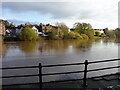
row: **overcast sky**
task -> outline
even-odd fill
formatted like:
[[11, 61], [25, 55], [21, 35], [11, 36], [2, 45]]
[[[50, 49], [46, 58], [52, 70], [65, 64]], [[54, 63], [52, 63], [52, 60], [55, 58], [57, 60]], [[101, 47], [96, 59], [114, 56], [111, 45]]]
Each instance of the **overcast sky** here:
[[41, 23], [48, 24], [46, 23], [54, 24], [57, 22], [64, 22], [67, 26], [71, 28], [75, 22], [83, 22], [90, 23], [93, 27], [94, 28], [104, 28], [109, 27], [107, 28], [113, 29], [118, 27], [118, 1], [120, 0], [79, 0], [79, 2], [42, 2], [2, 2], [2, 16], [1, 18], [8, 20], [16, 24], [24, 23], [26, 22], [37, 23]]

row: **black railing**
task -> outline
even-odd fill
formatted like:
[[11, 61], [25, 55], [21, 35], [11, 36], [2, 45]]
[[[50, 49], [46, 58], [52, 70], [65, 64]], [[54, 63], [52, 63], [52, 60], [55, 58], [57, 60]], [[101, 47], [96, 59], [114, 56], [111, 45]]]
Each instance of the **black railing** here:
[[[84, 75], [83, 79], [73, 79], [69, 80], [55, 81], [53, 82], [61, 82], [65, 81], [63, 82], [68, 81], [79, 80], [83, 80], [83, 82], [82, 86], [85, 87], [87, 86], [87, 72], [90, 72], [103, 70], [116, 68], [120, 68], [120, 66], [116, 66], [103, 68], [95, 69], [88, 70], [87, 66], [91, 64], [101, 63], [106, 62], [119, 61], [120, 59], [113, 59], [109, 60], [105, 60], [99, 61], [88, 62], [88, 60], [84, 60], [86, 61], [83, 63], [79, 63], [65, 64], [50, 65], [44, 65], [42, 66], [40, 62], [39, 65], [40, 66], [35, 66], [21, 67], [15, 67], [1, 68], [0, 69], [5, 70], [11, 69], [9, 70], [14, 69], [27, 69], [25, 68], [29, 69], [27, 68], [33, 68], [31, 69], [36, 68], [39, 70], [39, 74], [29, 75], [25, 75], [11, 76], [6, 76], [0, 77], [1, 78], [11, 78], [26, 77], [30, 77], [39, 76], [39, 82], [31, 83], [17, 84], [3, 85], [1, 86], [9, 86], [20, 85], [35, 84], [39, 84], [39, 86], [40, 90], [42, 90], [42, 84], [45, 83], [49, 83], [47, 82], [43, 82], [42, 79], [43, 76], [56, 75], [65, 74], [80, 73], [84, 73]], [[43, 68], [55, 67], [68, 66], [74, 66], [75, 65], [84, 65], [84, 70], [82, 71], [78, 71], [66, 72], [52, 73], [47, 73], [43, 74], [42, 71]]]

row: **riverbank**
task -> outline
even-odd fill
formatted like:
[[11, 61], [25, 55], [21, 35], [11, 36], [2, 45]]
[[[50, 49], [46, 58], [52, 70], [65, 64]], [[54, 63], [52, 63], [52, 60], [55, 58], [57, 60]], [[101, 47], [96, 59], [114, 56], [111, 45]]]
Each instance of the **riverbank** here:
[[[18, 38], [20, 37], [1, 37], [1, 40], [4, 41], [8, 42], [9, 41], [23, 41]], [[80, 39], [52, 39], [55, 40], [92, 40], [89, 38], [82, 38]], [[115, 38], [103, 37], [93, 36], [95, 37], [91, 39], [117, 39]], [[53, 40], [51, 39], [47, 39], [43, 37], [39, 36], [37, 40], [35, 41], [44, 40]]]

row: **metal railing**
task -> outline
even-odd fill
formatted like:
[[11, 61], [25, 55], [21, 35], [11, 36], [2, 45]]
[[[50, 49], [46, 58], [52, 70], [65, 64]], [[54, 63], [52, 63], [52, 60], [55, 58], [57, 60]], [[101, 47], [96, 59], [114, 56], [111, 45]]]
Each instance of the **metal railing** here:
[[[120, 68], [120, 66], [116, 66], [103, 68], [95, 69], [88, 70], [88, 65], [93, 64], [106, 62], [119, 61], [120, 59], [113, 59], [109, 60], [104, 60], [98, 61], [88, 62], [88, 60], [85, 60], [84, 63], [74, 63], [70, 64], [72, 63], [68, 64], [63, 64], [49, 65], [43, 65], [43, 67], [41, 63], [39, 63], [39, 66], [34, 66], [20, 67], [15, 67], [1, 68], [0, 69], [4, 70], [8, 70], [11, 69], [9, 70], [14, 69], [26, 69], [33, 68], [31, 69], [36, 68], [39, 70], [39, 74], [25, 75], [11, 76], [6, 76], [0, 77], [1, 78], [12, 78], [27, 77], [31, 77], [38, 76], [39, 78], [39, 82], [33, 83], [27, 83], [21, 84], [17, 84], [3, 85], [4, 86], [9, 86], [20, 85], [35, 84], [39, 84], [39, 86], [40, 90], [42, 90], [42, 84], [45, 83], [49, 83], [47, 82], [43, 82], [42, 79], [43, 76], [57, 75], [64, 74], [80, 73], [84, 73], [84, 75], [83, 79], [73, 79], [69, 80], [55, 81], [53, 82], [61, 82], [65, 81], [63, 82], [68, 81], [79, 80], [83, 80], [83, 82], [82, 86], [85, 87], [87, 86], [87, 73], [90, 72], [104, 70], [116, 68]], [[84, 65], [84, 70], [80, 71], [76, 71], [66, 72], [50, 73], [47, 73], [43, 74], [42, 71], [43, 68], [57, 67], [72, 66], [76, 66], [77, 65]]]

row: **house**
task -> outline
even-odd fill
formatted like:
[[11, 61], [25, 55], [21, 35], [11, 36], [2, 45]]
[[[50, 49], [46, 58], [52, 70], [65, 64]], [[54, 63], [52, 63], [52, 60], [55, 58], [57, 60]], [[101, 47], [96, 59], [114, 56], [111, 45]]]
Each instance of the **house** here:
[[48, 24], [45, 25], [41, 23], [37, 26], [36, 27], [38, 30], [38, 34], [42, 36], [48, 36], [48, 33], [51, 32], [52, 28], [52, 25]]
[[42, 26], [41, 25], [37, 26], [39, 25], [34, 26], [38, 29], [38, 35], [42, 35]]
[[16, 37], [16, 29], [15, 25], [11, 24], [7, 30], [10, 32], [7, 36], [14, 37]]
[[19, 35], [22, 30], [24, 29], [24, 25], [22, 23], [20, 26], [19, 24], [16, 28], [16, 35]]
[[32, 29], [35, 30], [36, 33], [39, 34], [38, 31], [38, 29], [34, 26], [32, 26]]
[[3, 20], [0, 20], [0, 35], [5, 36], [6, 35], [6, 31], [5, 24]]
[[28, 27], [34, 30], [35, 30], [35, 31], [38, 35], [38, 30], [35, 25], [30, 25], [24, 24], [26, 25], [22, 24], [20, 26], [19, 24], [16, 28], [16, 35], [19, 35], [22, 30], [26, 27]]

